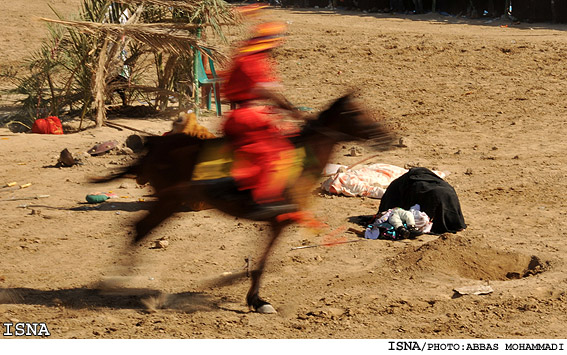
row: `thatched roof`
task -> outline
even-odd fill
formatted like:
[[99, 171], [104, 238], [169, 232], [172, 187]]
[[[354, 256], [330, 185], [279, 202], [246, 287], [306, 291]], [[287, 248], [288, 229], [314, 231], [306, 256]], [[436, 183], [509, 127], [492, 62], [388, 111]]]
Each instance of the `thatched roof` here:
[[199, 22], [199, 24], [206, 26], [212, 26], [216, 28], [223, 25], [234, 25], [242, 22], [242, 18], [239, 12], [235, 11], [235, 7], [222, 0], [114, 0], [117, 2], [127, 4], [136, 4], [153, 5], [168, 8], [173, 8], [187, 12], [189, 19], [193, 22]]
[[214, 59], [221, 60], [221, 61], [227, 58], [214, 48], [205, 44], [188, 31], [198, 26], [191, 24], [174, 24], [170, 23], [158, 24], [126, 24], [100, 23], [84, 21], [77, 21], [59, 20], [44, 18], [40, 18], [41, 20], [62, 25], [75, 28], [81, 31], [94, 34], [103, 32], [114, 38], [119, 38], [122, 36], [126, 36], [134, 40], [145, 44], [153, 48], [176, 54], [192, 53], [195, 48], [204, 49], [208, 49]]

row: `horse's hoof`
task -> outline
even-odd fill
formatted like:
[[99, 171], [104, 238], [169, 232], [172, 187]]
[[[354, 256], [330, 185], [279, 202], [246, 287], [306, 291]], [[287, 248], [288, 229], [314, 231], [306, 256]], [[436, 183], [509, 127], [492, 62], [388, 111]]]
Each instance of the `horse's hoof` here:
[[168, 304], [168, 295], [163, 293], [156, 296], [152, 296], [141, 300], [141, 302], [145, 307], [146, 312], [149, 313], [154, 313], [158, 311], [160, 309], [167, 308]]
[[269, 304], [265, 304], [256, 309], [257, 312], [263, 314], [273, 314], [277, 313], [277, 312], [273, 306]]

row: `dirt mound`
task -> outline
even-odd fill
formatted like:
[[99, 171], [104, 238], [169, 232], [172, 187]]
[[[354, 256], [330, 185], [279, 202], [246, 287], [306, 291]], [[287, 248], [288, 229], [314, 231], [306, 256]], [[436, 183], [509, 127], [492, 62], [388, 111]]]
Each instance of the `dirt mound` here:
[[536, 256], [530, 256], [515, 252], [501, 250], [494, 248], [482, 239], [473, 239], [458, 235], [443, 235], [434, 240], [418, 247], [411, 247], [405, 250], [392, 261], [395, 268], [409, 272], [430, 272], [441, 273], [476, 280], [499, 280], [503, 281], [525, 277], [543, 272], [548, 268], [548, 262], [543, 262]]

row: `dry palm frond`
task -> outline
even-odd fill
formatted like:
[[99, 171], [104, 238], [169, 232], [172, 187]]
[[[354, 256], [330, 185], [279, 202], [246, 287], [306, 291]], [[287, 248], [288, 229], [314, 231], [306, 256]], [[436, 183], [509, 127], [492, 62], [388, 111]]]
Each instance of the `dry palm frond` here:
[[199, 0], [139, 0], [115, 0], [115, 2], [126, 4], [141, 4], [141, 3], [163, 7], [168, 8], [174, 8], [185, 11], [192, 12], [198, 7]]
[[196, 47], [204, 52], [204, 48], [211, 52], [208, 54], [214, 59], [221, 61], [226, 60], [226, 57], [214, 48], [206, 45], [192, 34], [188, 32], [171, 26], [167, 26], [143, 24], [125, 24], [99, 23], [83, 21], [68, 21], [40, 18], [40, 20], [59, 24], [64, 26], [73, 27], [85, 32], [94, 34], [98, 32], [102, 32], [113, 37], [124, 35], [132, 39], [145, 44], [152, 48], [165, 51], [174, 54], [191, 54]]
[[189, 17], [189, 22], [206, 24], [210, 25], [216, 34], [220, 36], [224, 40], [226, 40], [221, 29], [221, 26], [226, 23], [234, 25], [242, 23], [242, 16], [223, 0], [202, 0], [197, 2], [197, 8], [193, 11]]
[[181, 12], [181, 16], [176, 16], [178, 20], [182, 17], [191, 24], [201, 27], [209, 26], [213, 28], [214, 32], [224, 40], [226, 40], [220, 26], [234, 26], [242, 23], [242, 15], [237, 11], [235, 11], [235, 7], [222, 0], [119, 0], [118, 2], [127, 4], [140, 3], [176, 10]]
[[[226, 25], [232, 25], [240, 23], [242, 19], [241, 15], [236, 11], [234, 10], [234, 6], [229, 4], [225, 1], [221, 0], [114, 0], [117, 2], [127, 4], [145, 4], [158, 6], [166, 8], [172, 8], [191, 13], [193, 18], [198, 17], [207, 21], [202, 21], [202, 24], [210, 24], [213, 22], [222, 23]], [[201, 16], [204, 12], [216, 15], [215, 19]]]

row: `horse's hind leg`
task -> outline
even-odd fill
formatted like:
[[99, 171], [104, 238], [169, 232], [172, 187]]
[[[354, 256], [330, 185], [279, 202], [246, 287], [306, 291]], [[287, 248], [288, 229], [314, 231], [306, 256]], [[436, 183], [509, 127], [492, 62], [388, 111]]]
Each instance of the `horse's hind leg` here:
[[252, 283], [247, 296], [247, 302], [248, 306], [254, 308], [254, 310], [260, 313], [277, 313], [273, 306], [259, 296], [260, 281], [263, 273], [268, 256], [272, 248], [282, 231], [284, 226], [280, 223], [274, 221], [271, 223], [272, 229], [272, 234], [265, 251], [261, 258], [257, 268], [251, 272]]

